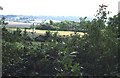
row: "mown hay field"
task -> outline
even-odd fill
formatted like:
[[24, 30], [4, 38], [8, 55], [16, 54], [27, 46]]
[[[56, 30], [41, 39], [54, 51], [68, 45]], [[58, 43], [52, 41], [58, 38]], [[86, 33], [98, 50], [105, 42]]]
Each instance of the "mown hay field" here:
[[[74, 32], [72, 31], [55, 31], [51, 30], [49, 31], [53, 33], [56, 32], [58, 32], [58, 35], [63, 36], [70, 36], [71, 34], [74, 35]], [[43, 35], [48, 31], [50, 30], [37, 30], [28, 29], [25, 31], [30, 32], [34, 32], [39, 35]], [[85, 34], [82, 32], [76, 32], [82, 36]], [[7, 28], [10, 30], [16, 30], [16, 28]], [[23, 31], [24, 31], [24, 29], [20, 29]]]

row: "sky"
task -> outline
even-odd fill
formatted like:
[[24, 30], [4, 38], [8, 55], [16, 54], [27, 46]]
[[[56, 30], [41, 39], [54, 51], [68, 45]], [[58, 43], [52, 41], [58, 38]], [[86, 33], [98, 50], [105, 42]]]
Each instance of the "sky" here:
[[0, 9], [0, 14], [6, 15], [10, 14], [21, 15], [40, 15], [61, 16], [79, 16], [83, 17], [87, 16], [90, 17], [94, 16], [95, 13], [96, 15], [96, 10], [98, 10], [99, 6], [99, 5], [104, 4], [108, 5], [108, 10], [112, 12], [110, 16], [116, 15], [118, 12], [118, 3], [120, 0], [0, 0], [0, 6], [4, 7], [3, 8], [2, 12]]

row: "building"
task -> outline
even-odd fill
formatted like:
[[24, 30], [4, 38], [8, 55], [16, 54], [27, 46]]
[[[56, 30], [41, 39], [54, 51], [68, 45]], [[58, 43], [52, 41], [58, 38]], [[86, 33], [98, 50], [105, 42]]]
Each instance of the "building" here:
[[120, 13], [120, 0], [118, 3], [118, 13]]

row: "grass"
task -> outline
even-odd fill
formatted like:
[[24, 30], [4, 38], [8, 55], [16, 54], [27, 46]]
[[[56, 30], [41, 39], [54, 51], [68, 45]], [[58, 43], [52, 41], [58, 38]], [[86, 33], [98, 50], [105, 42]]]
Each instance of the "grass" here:
[[[72, 31], [56, 31], [50, 30], [50, 32], [54, 32], [52, 33], [57, 32], [58, 32], [58, 35], [63, 36], [63, 35], [66, 36], [70, 36], [71, 34], [74, 35], [74, 32]], [[49, 30], [35, 30], [34, 32], [39, 35], [44, 35], [46, 32], [47, 31]], [[82, 36], [85, 34], [82, 32], [76, 32]], [[27, 29], [27, 32], [33, 32], [33, 30], [31, 29]], [[16, 28], [7, 28], [10, 30], [16, 30]], [[21, 28], [22, 32], [23, 31], [25, 30]]]

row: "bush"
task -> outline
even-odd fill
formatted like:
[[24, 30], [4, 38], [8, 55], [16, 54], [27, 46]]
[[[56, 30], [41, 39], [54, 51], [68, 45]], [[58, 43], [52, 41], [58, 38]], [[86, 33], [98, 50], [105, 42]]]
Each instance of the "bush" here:
[[55, 28], [49, 25], [39, 25], [41, 26], [37, 26], [36, 29], [45, 30], [57, 30]]

